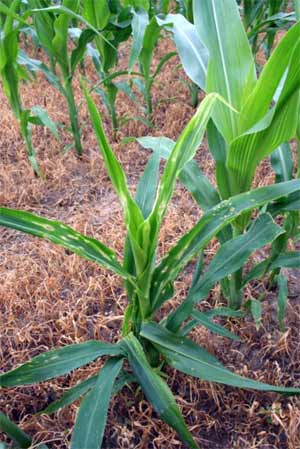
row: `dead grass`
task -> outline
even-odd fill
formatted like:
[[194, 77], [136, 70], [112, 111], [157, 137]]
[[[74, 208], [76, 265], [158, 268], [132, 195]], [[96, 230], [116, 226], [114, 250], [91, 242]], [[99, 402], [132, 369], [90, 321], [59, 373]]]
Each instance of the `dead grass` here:
[[[1, 229], [0, 280], [0, 350], [1, 370], [5, 371], [48, 349], [93, 338], [114, 341], [119, 339], [119, 327], [126, 303], [121, 281], [97, 266], [47, 242], [9, 230]], [[78, 230], [98, 238], [122, 255], [125, 234], [120, 207], [105, 172], [85, 106], [81, 107], [80, 118], [83, 129], [84, 155], [80, 161], [72, 151], [62, 157], [62, 146], [71, 141], [66, 132], [62, 132], [62, 143], [56, 141], [47, 131], [35, 129], [33, 134], [44, 179], [35, 178], [29, 167], [22, 142], [5, 98], [1, 92], [0, 181], [0, 204], [37, 213], [64, 221]], [[169, 384], [174, 392], [192, 433], [203, 449], [300, 449], [300, 399], [235, 389], [199, 381], [169, 369]], [[262, 328], [257, 330], [250, 318], [223, 321], [229, 329], [243, 337], [243, 343], [233, 343], [200, 328], [193, 332], [194, 339], [220, 358], [227, 367], [256, 379], [276, 384], [300, 386], [299, 320], [300, 316], [299, 289], [296, 278], [290, 277], [290, 287], [293, 294], [287, 317], [288, 331], [283, 334], [278, 331], [275, 313], [276, 292], [268, 293]], [[78, 381], [96, 372], [102, 362], [96, 362], [65, 377], [34, 386], [2, 390], [0, 398], [0, 408], [38, 441], [46, 441], [52, 449], [67, 449], [78, 403], [50, 417], [34, 415]], [[132, 191], [149, 156], [134, 143], [121, 145], [122, 138], [128, 136], [163, 135], [176, 139], [193, 112], [186, 87], [179, 81], [183, 74], [175, 68], [179, 60], [172, 60], [161, 76], [154, 91], [154, 129], [148, 130], [144, 124], [130, 121], [121, 129], [113, 146], [126, 171]], [[125, 388], [111, 404], [105, 436], [104, 449], [184, 449], [183, 445], [171, 429], [161, 422], [138, 390]], [[161, 233], [160, 254], [164, 253], [201, 215], [185, 189], [178, 187]], [[66, 124], [68, 120], [65, 102], [40, 76], [37, 81], [22, 88], [22, 95], [27, 105], [44, 104], [52, 117]], [[196, 157], [204, 172], [214, 181], [213, 163], [204, 143]], [[178, 280], [173, 305], [183, 297], [191, 277], [191, 266]], [[273, 180], [268, 162], [263, 162], [255, 181], [255, 185], [263, 185]], [[121, 116], [138, 113], [124, 96], [120, 94], [117, 111]], [[208, 308], [221, 304], [220, 290], [216, 287], [201, 308]], [[254, 283], [246, 295], [256, 295], [265, 289], [264, 283]], [[99, 108], [103, 114], [106, 129], [111, 138], [109, 119], [98, 98]], [[217, 247], [214, 241], [207, 250], [207, 256], [211, 258]], [[78, 103], [83, 97], [76, 82], [76, 98]], [[121, 53], [121, 67], [128, 50], [124, 47]], [[156, 55], [166, 52], [165, 41]]]

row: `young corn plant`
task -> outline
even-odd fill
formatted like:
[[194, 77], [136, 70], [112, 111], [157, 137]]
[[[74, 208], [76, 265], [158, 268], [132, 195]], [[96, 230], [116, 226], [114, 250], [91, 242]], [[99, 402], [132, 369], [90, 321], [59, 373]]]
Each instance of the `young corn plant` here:
[[262, 1], [250, 0], [246, 0], [238, 2], [242, 9], [243, 21], [252, 49], [254, 55], [257, 55], [258, 51], [262, 48], [267, 59], [269, 58], [277, 32], [285, 30], [296, 20], [295, 12], [286, 12], [288, 3], [286, 0], [266, 0]]
[[160, 60], [154, 70], [152, 68], [153, 55], [161, 35], [161, 27], [158, 18], [155, 16], [151, 16], [150, 12], [140, 8], [136, 10], [132, 9], [133, 16], [132, 23], [132, 33], [133, 37], [132, 44], [132, 48], [129, 60], [129, 72], [131, 72], [136, 61], [138, 62], [142, 78], [135, 79], [135, 83], [143, 95], [146, 106], [146, 112], [147, 118], [151, 121], [153, 112], [152, 95], [152, 87], [157, 77], [165, 65], [172, 57], [176, 56], [177, 53], [173, 51], [166, 53]]
[[120, 1], [110, 2], [106, 0], [102, 1], [100, 6], [98, 0], [91, 0], [88, 2], [82, 2], [82, 14], [95, 28], [101, 31], [101, 35], [95, 35], [93, 40], [95, 44], [96, 48], [91, 54], [96, 69], [101, 81], [91, 88], [101, 95], [104, 103], [108, 110], [111, 117], [113, 130], [116, 131], [119, 126], [119, 122], [116, 110], [116, 100], [118, 92], [122, 91], [131, 98], [133, 98], [130, 88], [125, 82], [115, 82], [115, 78], [128, 74], [128, 70], [116, 70], [116, 65], [118, 61], [118, 50], [121, 43], [128, 40], [131, 33], [131, 23], [132, 17], [130, 5], [125, 2], [123, 6]]
[[21, 4], [21, 0], [14, 0], [9, 6], [0, 1], [0, 77], [3, 89], [8, 99], [10, 106], [15, 117], [19, 123], [21, 135], [25, 143], [27, 154], [30, 162], [36, 174], [40, 175], [40, 172], [36, 157], [36, 153], [32, 144], [31, 133], [31, 124], [47, 126], [57, 138], [59, 138], [56, 125], [50, 118], [44, 109], [38, 106], [28, 109], [23, 108], [21, 97], [19, 91], [19, 85], [21, 80], [29, 81], [29, 77], [27, 72], [19, 62], [18, 58], [19, 38], [19, 34], [22, 26], [26, 25], [26, 12], [21, 19], [18, 14]]
[[[45, 51], [49, 59], [49, 67], [40, 61], [30, 58], [24, 51], [20, 51], [19, 56], [20, 62], [28, 68], [31, 72], [42, 71], [47, 79], [65, 98], [67, 103], [71, 127], [72, 134], [76, 151], [78, 155], [82, 154], [81, 134], [78, 119], [78, 112], [74, 96], [73, 83], [73, 79], [76, 68], [81, 63], [86, 51], [87, 44], [93, 40], [95, 35], [101, 36], [100, 32], [80, 14], [80, 0], [64, 0], [59, 4], [53, 6], [53, 2], [46, 0], [28, 0], [29, 13], [32, 18], [32, 26], [39, 43]], [[74, 49], [70, 50], [69, 28], [74, 25], [74, 22], [83, 24], [87, 27], [82, 32]]]
[[[296, 23], [285, 35], [272, 53], [258, 79], [255, 69], [255, 63], [247, 37], [241, 20], [236, 2], [232, 0], [217, 1], [209, 0], [201, 2], [194, 1], [194, 26], [179, 15], [168, 15], [163, 19], [164, 24], [171, 28], [180, 57], [187, 74], [200, 88], [208, 93], [217, 92], [233, 106], [234, 110], [218, 103], [208, 123], [207, 134], [209, 149], [215, 161], [217, 189], [212, 186], [195, 164], [189, 166], [189, 172], [181, 176], [201, 208], [205, 210], [223, 200], [240, 193], [250, 191], [255, 174], [260, 162], [278, 147], [296, 136], [299, 119], [300, 66], [299, 54], [300, 50], [300, 23]], [[228, 278], [221, 281], [222, 289], [230, 307], [234, 309], [241, 308], [244, 280], [242, 267]], [[242, 237], [249, 227], [250, 214], [245, 213], [218, 236], [221, 244], [234, 237]], [[163, 146], [165, 152], [170, 153], [170, 146], [175, 144], [158, 138], [147, 140], [145, 145], [160, 153]], [[277, 242], [286, 242], [290, 238], [286, 235], [277, 240], [268, 263], [271, 268], [274, 259], [286, 250], [286, 246]], [[294, 201], [296, 195], [280, 203], [285, 203], [283, 209], [277, 208], [277, 213], [285, 213], [288, 206], [290, 211], [295, 211], [294, 217], [299, 216], [299, 204]], [[294, 259], [294, 263], [299, 267], [299, 259]]]
[[[49, 220], [26, 212], [0, 207], [0, 225], [47, 239], [121, 276], [128, 299], [119, 342], [115, 344], [93, 340], [56, 349], [41, 354], [21, 366], [0, 375], [0, 386], [7, 388], [40, 382], [69, 373], [73, 370], [103, 356], [108, 357], [99, 373], [81, 382], [66, 392], [58, 401], [51, 404], [43, 413], [52, 413], [82, 397], [71, 441], [71, 449], [98, 449], [102, 443], [110, 398], [126, 383], [135, 383], [140, 385], [146, 397], [160, 417], [174, 429], [189, 448], [195, 449], [199, 447], [186, 425], [165, 378], [164, 368], [168, 365], [184, 373], [208, 381], [239, 387], [289, 394], [300, 394], [300, 388], [273, 386], [240, 376], [227, 369], [213, 356], [186, 336], [189, 332], [185, 319], [194, 319], [193, 313], [188, 312], [181, 322], [178, 331], [172, 331], [172, 314], [157, 323], [156, 314], [172, 295], [175, 280], [189, 262], [197, 256], [215, 235], [219, 234], [244, 214], [297, 192], [300, 187], [300, 180], [287, 181], [234, 196], [209, 209], [190, 231], [183, 235], [159, 262], [156, 258], [159, 232], [175, 187], [177, 177], [192, 160], [201, 141], [209, 119], [223, 100], [218, 94], [210, 93], [202, 102], [195, 115], [187, 125], [171, 152], [160, 179], [159, 174], [159, 158], [156, 153], [151, 157], [139, 182], [135, 199], [131, 196], [124, 173], [106, 138], [99, 113], [89, 94], [85, 91], [89, 111], [106, 169], [123, 209], [127, 235], [123, 262], [118, 261], [113, 250], [99, 241], [81, 234], [61, 222]], [[227, 242], [226, 252], [232, 247], [236, 257], [220, 268], [216, 261], [212, 267], [211, 277], [206, 273], [205, 290], [209, 289], [213, 278], [222, 276], [222, 270], [235, 271], [239, 266], [241, 257], [245, 258], [254, 250], [285, 231], [273, 221], [270, 213], [262, 213], [247, 234]], [[203, 280], [199, 266], [190, 291], [198, 287], [199, 280]], [[209, 316], [204, 315], [201, 321], [212, 327]], [[225, 314], [229, 312], [220, 310], [215, 313]], [[226, 336], [235, 337], [224, 330]]]

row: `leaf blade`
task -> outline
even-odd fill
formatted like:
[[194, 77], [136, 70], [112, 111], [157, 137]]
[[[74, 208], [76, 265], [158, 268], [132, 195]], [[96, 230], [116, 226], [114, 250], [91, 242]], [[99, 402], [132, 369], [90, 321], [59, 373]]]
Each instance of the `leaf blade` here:
[[85, 448], [92, 449], [98, 449], [101, 447], [103, 438], [110, 398], [112, 393], [113, 385], [118, 374], [122, 368], [123, 360], [119, 360], [109, 359], [101, 370], [94, 387], [85, 397], [82, 402], [77, 416], [71, 442], [71, 449], [81, 449]]
[[4, 374], [0, 375], [0, 386], [5, 387], [17, 386], [22, 385], [45, 381], [55, 377], [63, 375], [104, 355], [118, 356], [122, 355], [121, 349], [118, 345], [92, 340], [83, 343], [70, 345], [57, 349], [50, 350], [35, 357], [28, 362]]

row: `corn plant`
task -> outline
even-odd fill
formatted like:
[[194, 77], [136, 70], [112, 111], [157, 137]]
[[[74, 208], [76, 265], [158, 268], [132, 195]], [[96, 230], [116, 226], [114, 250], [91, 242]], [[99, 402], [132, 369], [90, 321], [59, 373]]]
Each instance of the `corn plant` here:
[[[0, 208], [0, 225], [47, 239], [117, 274], [123, 279], [128, 301], [121, 330], [122, 338], [115, 344], [93, 340], [56, 349], [40, 354], [27, 363], [0, 375], [0, 386], [7, 388], [44, 381], [65, 374], [98, 358], [108, 356], [102, 369], [96, 375], [81, 382], [66, 392], [57, 402], [51, 404], [43, 413], [51, 413], [82, 397], [71, 441], [71, 449], [95, 449], [101, 447], [110, 398], [126, 383], [136, 383], [140, 385], [146, 397], [161, 418], [177, 431], [182, 440], [191, 448], [199, 448], [187, 427], [173, 396], [164, 378], [164, 368], [168, 365], [184, 373], [208, 381], [226, 384], [231, 386], [290, 394], [300, 394], [300, 388], [273, 386], [240, 376], [227, 369], [213, 356], [186, 336], [192, 326], [189, 320], [194, 320], [193, 307], [180, 316], [178, 331], [172, 331], [175, 316], [174, 312], [165, 316], [159, 324], [156, 318], [162, 306], [172, 297], [175, 280], [189, 262], [197, 257], [214, 236], [222, 232], [239, 217], [251, 211], [293, 194], [300, 190], [300, 180], [287, 181], [234, 196], [209, 209], [190, 231], [183, 235], [161, 260], [156, 259], [159, 232], [175, 187], [177, 177], [192, 160], [204, 134], [209, 119], [225, 101], [217, 94], [211, 93], [202, 101], [198, 110], [186, 127], [172, 150], [159, 180], [159, 158], [156, 153], [151, 157], [139, 182], [135, 199], [130, 193], [124, 172], [106, 139], [100, 116], [90, 95], [85, 91], [89, 111], [106, 169], [123, 209], [127, 234], [123, 262], [118, 261], [113, 250], [99, 241], [76, 232], [67, 225], [25, 212], [6, 208]], [[204, 286], [200, 265], [191, 286], [191, 295], [200, 284], [207, 293], [216, 279], [237, 270], [250, 253], [285, 232], [267, 212], [262, 212], [245, 234], [227, 242], [204, 275]], [[223, 331], [232, 338], [238, 338], [210, 322], [210, 317], [203, 315], [200, 321], [217, 332]], [[229, 259], [224, 258], [224, 252], [235, 255]], [[182, 303], [190, 306], [191, 296]], [[231, 313], [223, 310], [215, 313]], [[192, 298], [193, 305], [198, 296]], [[183, 312], [181, 305], [177, 311]]]
[[[39, 43], [45, 51], [49, 59], [49, 67], [40, 61], [31, 58], [21, 49], [19, 53], [19, 61], [29, 70], [33, 73], [37, 71], [42, 71], [49, 82], [66, 98], [75, 148], [78, 155], [82, 155], [82, 149], [80, 128], [78, 120], [78, 113], [75, 101], [73, 87], [73, 79], [76, 68], [81, 62], [85, 54], [87, 44], [93, 39], [95, 35], [100, 36], [100, 32], [80, 14], [80, 4], [79, 0], [64, 0], [59, 4], [53, 6], [53, 2], [46, 0], [28, 0], [28, 14], [32, 19], [32, 25], [36, 37]], [[86, 26], [72, 51], [70, 51], [69, 28], [79, 23], [83, 24]]]
[[25, 143], [27, 154], [30, 162], [36, 174], [40, 174], [39, 167], [36, 158], [36, 153], [32, 144], [31, 133], [31, 124], [47, 126], [57, 138], [59, 138], [56, 125], [50, 118], [45, 110], [38, 106], [28, 109], [23, 108], [21, 97], [19, 91], [19, 85], [21, 80], [29, 81], [29, 75], [19, 62], [18, 58], [19, 36], [22, 26], [27, 25], [26, 20], [26, 12], [22, 18], [18, 15], [21, 4], [21, 0], [14, 0], [9, 6], [2, 2], [0, 4], [0, 77], [4, 91], [7, 97], [14, 116], [18, 120], [22, 137]]
[[124, 2], [124, 6], [120, 1], [113, 2], [101, 1], [101, 8], [96, 0], [92, 0], [88, 2], [82, 2], [82, 14], [96, 29], [101, 30], [101, 35], [94, 35], [95, 51], [90, 52], [96, 69], [100, 79], [96, 86], [91, 88], [100, 94], [110, 114], [112, 122], [113, 130], [116, 131], [119, 125], [115, 106], [118, 90], [122, 91], [132, 99], [133, 95], [130, 91], [130, 87], [124, 85], [124, 82], [115, 82], [115, 78], [119, 77], [123, 75], [128, 75], [128, 71], [121, 71], [116, 69], [116, 65], [118, 61], [118, 49], [121, 43], [128, 40], [131, 33], [131, 23], [132, 17], [130, 5]]
[[[195, 165], [185, 181], [201, 208], [206, 209], [225, 199], [242, 192], [249, 191], [259, 163], [281, 145], [296, 136], [299, 117], [300, 61], [300, 23], [294, 25], [280, 42], [265, 65], [258, 80], [255, 69], [255, 63], [235, 0], [218, 1], [209, 0], [201, 2], [194, 2], [194, 13], [195, 27], [181, 15], [167, 15], [162, 22], [172, 31], [181, 60], [188, 76], [206, 92], [218, 92], [234, 107], [235, 111], [218, 104], [207, 127], [208, 146], [216, 165], [217, 192]], [[241, 307], [243, 284], [242, 267], [228, 279], [222, 279], [223, 294], [228, 298], [229, 306], [235, 309]], [[249, 214], [244, 214], [227, 231], [227, 236], [222, 233], [219, 237], [222, 244], [234, 236], [243, 235], [248, 226]], [[292, 233], [276, 241], [269, 264], [286, 248], [284, 244]], [[156, 151], [161, 149], [162, 140], [152, 138], [150, 147]], [[297, 207], [291, 198], [292, 205], [290, 210], [295, 211], [294, 218], [299, 215]], [[235, 39], [231, 39], [234, 32]]]
[[[152, 88], [156, 78], [170, 58], [176, 55], [176, 52], [170, 52], [163, 56], [154, 70], [151, 69], [153, 54], [160, 37], [160, 27], [155, 15], [163, 11], [167, 11], [168, 3], [129, 0], [124, 3], [124, 7], [113, 5], [114, 13], [111, 5], [107, 6], [108, 11], [107, 15], [103, 15], [103, 11], [96, 7], [90, 8], [91, 2], [83, 4], [83, 12], [87, 18], [94, 26], [99, 28], [110, 41], [114, 47], [114, 51], [97, 36], [94, 40], [99, 54], [91, 53], [96, 69], [100, 76], [100, 82], [92, 89], [101, 95], [110, 113], [114, 130], [118, 129], [119, 123], [116, 112], [115, 104], [118, 91], [122, 91], [134, 102], [139, 103], [132, 90], [132, 85], [136, 86], [143, 96], [146, 106], [147, 123], [151, 126], [152, 104]], [[132, 43], [129, 57], [128, 70], [115, 70], [118, 56], [117, 50], [121, 42], [126, 40], [132, 34]], [[130, 82], [121, 81], [115, 82], [114, 79], [124, 75], [130, 75]], [[136, 61], [138, 61], [139, 71], [132, 71]], [[141, 116], [134, 118], [141, 120]]]
[[286, 30], [295, 19], [295, 13], [291, 12], [285, 12], [287, 7], [287, 0], [267, 0], [262, 1], [250, 0], [245, 0], [241, 3], [243, 18], [243, 22], [249, 38], [252, 48], [253, 54], [256, 55], [259, 49], [263, 48], [266, 58], [269, 57], [273, 46], [276, 33], [281, 30]]
[[172, 57], [176, 56], [176, 52], [172, 51], [165, 54], [160, 60], [153, 71], [151, 66], [153, 58], [153, 54], [161, 35], [161, 28], [160, 23], [156, 16], [151, 16], [150, 12], [140, 8], [139, 10], [132, 9], [133, 16], [132, 23], [132, 31], [133, 37], [132, 48], [129, 60], [129, 72], [131, 72], [137, 59], [142, 77], [134, 81], [144, 97], [146, 105], [146, 111], [147, 117], [151, 120], [153, 110], [152, 99], [152, 88], [157, 76], [158, 76], [164, 66]]

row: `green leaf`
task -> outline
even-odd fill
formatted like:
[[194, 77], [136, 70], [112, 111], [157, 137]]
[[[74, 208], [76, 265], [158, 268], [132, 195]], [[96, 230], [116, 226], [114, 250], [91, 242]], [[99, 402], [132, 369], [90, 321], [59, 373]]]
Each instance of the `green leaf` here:
[[87, 29], [82, 31], [78, 40], [78, 43], [76, 47], [72, 52], [71, 57], [71, 72], [73, 76], [75, 70], [77, 66], [82, 60], [84, 57], [85, 52], [88, 44], [90, 42], [94, 39], [95, 35], [94, 31], [90, 30], [91, 29]]
[[222, 307], [218, 308], [212, 309], [203, 313], [210, 318], [217, 317], [217, 316], [234, 318], [235, 317], [239, 318], [244, 316], [246, 314], [242, 311], [238, 311], [227, 307]]
[[143, 43], [144, 37], [149, 21], [148, 15], [146, 11], [142, 9], [136, 10], [132, 9], [133, 17], [131, 24], [132, 28], [132, 45], [129, 60], [129, 71], [130, 73], [143, 47]]
[[69, 373], [71, 371], [96, 359], [104, 355], [118, 356], [123, 355], [119, 345], [92, 340], [83, 343], [70, 345], [57, 349], [45, 352], [35, 357], [28, 362], [15, 369], [0, 375], [0, 386], [5, 387], [9, 387], [35, 383], [40, 382]]
[[30, 447], [31, 445], [31, 438], [27, 435], [15, 424], [5, 415], [0, 411], [0, 432], [4, 432], [18, 444], [18, 447], [26, 449]]
[[106, 139], [101, 118], [95, 104], [85, 88], [84, 87], [84, 92], [93, 126], [96, 134], [100, 150], [103, 157], [106, 168], [117, 194], [123, 207], [125, 215], [125, 220], [128, 228], [136, 231], [144, 220], [141, 212], [135, 201], [132, 198], [128, 188], [125, 175], [123, 170]]
[[[80, 382], [76, 385], [68, 390], [63, 394], [61, 398], [53, 402], [47, 407], [38, 414], [50, 414], [54, 413], [63, 408], [71, 404], [93, 388], [95, 387], [98, 378], [98, 374], [94, 376], [89, 378], [84, 381]], [[135, 381], [134, 376], [129, 374], [125, 372], [121, 372], [121, 374], [116, 381], [113, 388], [113, 395], [117, 394], [124, 386], [130, 383]]]
[[112, 50], [115, 50], [114, 46], [111, 43], [100, 31], [87, 20], [79, 14], [68, 8], [63, 5], [54, 5], [56, 6], [52, 6], [44, 8], [36, 8], [31, 11], [33, 15], [38, 14], [42, 12], [47, 13], [45, 12], [61, 14], [67, 16], [72, 19], [75, 19], [84, 24], [90, 29], [94, 31], [96, 35], [100, 37], [109, 45]]
[[289, 143], [285, 142], [278, 147], [271, 155], [271, 161], [272, 167], [276, 174], [276, 182], [282, 182], [290, 180], [293, 178], [293, 162], [292, 151]]
[[0, 225], [11, 228], [46, 239], [67, 249], [89, 260], [96, 262], [102, 266], [113, 271], [125, 278], [131, 277], [122, 267], [116, 259], [113, 251], [95, 239], [87, 237], [82, 234], [77, 232], [61, 222], [46, 219], [27, 212], [4, 208], [0, 208]]
[[108, 0], [90, 0], [88, 1], [82, 2], [83, 11], [83, 15], [88, 22], [92, 24], [98, 29], [103, 30], [107, 25], [109, 21], [111, 14], [108, 4]]
[[226, 199], [230, 197], [230, 181], [228, 178], [228, 172], [226, 164], [227, 157], [227, 153], [228, 149], [225, 141], [212, 120], [209, 120], [207, 128], [207, 137], [208, 141], [209, 149], [216, 163], [215, 168], [215, 174], [219, 192], [222, 199]]
[[[284, 320], [288, 299], [288, 282], [286, 277], [281, 271], [280, 273], [277, 277], [278, 289], [278, 300], [277, 305], [278, 303], [277, 315], [280, 329], [283, 333], [285, 330]], [[300, 263], [300, 252], [299, 254], [299, 265]]]
[[[39, 106], [34, 106], [31, 108], [31, 112], [35, 117], [33, 118], [38, 118], [38, 119], [42, 125], [48, 128], [55, 137], [59, 140], [60, 140], [57, 127], [56, 124], [51, 118], [48, 114], [46, 110]], [[30, 119], [32, 118], [31, 116]]]
[[196, 84], [203, 90], [205, 90], [208, 61], [208, 51], [199, 38], [197, 31], [194, 25], [189, 22], [185, 17], [180, 14], [169, 14], [163, 19], [157, 18], [158, 23], [161, 25], [165, 25], [168, 31], [172, 32], [174, 41], [182, 64], [186, 73], [192, 81]]
[[[246, 34], [239, 14], [238, 7], [235, 0], [212, 0], [194, 2], [194, 20], [197, 31], [201, 41], [207, 48], [209, 52], [209, 63], [206, 84], [206, 93], [217, 92], [231, 105], [236, 109], [240, 110], [243, 103], [243, 99], [246, 94], [251, 92], [255, 82], [255, 69], [254, 62]], [[238, 134], [238, 116], [231, 110], [227, 108], [222, 104], [218, 104], [214, 111], [213, 117], [216, 124], [227, 142], [229, 142]]]
[[[44, 12], [40, 11], [32, 14], [32, 18], [35, 30], [37, 34], [39, 42], [44, 48], [49, 55], [53, 56], [54, 52], [52, 41], [55, 35], [54, 24], [55, 16], [48, 12]], [[41, 0], [29, 0], [29, 5], [31, 9], [37, 9], [42, 8], [43, 4]]]
[[[240, 120], [240, 124], [241, 132], [248, 130], [258, 123], [267, 113], [277, 89], [284, 75], [286, 70], [290, 63], [292, 55], [296, 47], [300, 34], [299, 25], [297, 24], [290, 29], [276, 47], [270, 58], [264, 66], [264, 68], [254, 88], [248, 97], [241, 111]], [[300, 64], [295, 60], [295, 66]]]
[[84, 381], [79, 383], [75, 386], [66, 391], [61, 398], [54, 402], [53, 402], [47, 407], [38, 414], [51, 414], [71, 404], [94, 387], [97, 381], [98, 375], [91, 377]]
[[166, 212], [168, 204], [173, 194], [175, 186], [176, 180], [185, 165], [193, 159], [198, 148], [202, 140], [204, 132], [213, 109], [217, 101], [224, 101], [216, 94], [210, 94], [202, 101], [196, 113], [189, 122], [181, 134], [174, 147], [168, 159], [162, 176], [156, 201], [152, 214], [149, 218], [150, 222], [155, 220], [159, 223], [161, 222]]
[[[203, 209], [206, 210], [220, 202], [219, 196], [216, 190], [203, 173], [196, 162], [197, 161], [192, 160], [185, 165], [179, 174], [179, 178], [185, 187], [190, 191], [198, 205]], [[147, 136], [136, 139], [143, 148], [151, 149], [162, 158], [167, 160], [169, 157], [175, 145], [174, 141], [165, 137], [151, 137]]]
[[[52, 48], [53, 54], [61, 66], [64, 73], [64, 76], [69, 73], [68, 45], [68, 30], [70, 18], [69, 14], [64, 12], [60, 9], [60, 14], [56, 16], [56, 17], [53, 23], [54, 35], [52, 42]], [[79, 0], [63, 0], [62, 7], [66, 7], [76, 13], [79, 5]]]
[[202, 325], [213, 333], [237, 341], [242, 341], [240, 338], [222, 326], [218, 324], [213, 322], [211, 318], [204, 313], [197, 310], [193, 310], [191, 314], [192, 320], [187, 324], [183, 328], [181, 332], [180, 330], [180, 335], [186, 336], [193, 328], [199, 325]]
[[124, 6], [131, 6], [135, 8], [141, 8], [145, 10], [146, 11], [148, 11], [150, 7], [150, 1], [148, 0], [124, 0]]
[[147, 323], [142, 326], [141, 335], [148, 340], [152, 342], [165, 358], [168, 364], [174, 368], [187, 374], [211, 382], [215, 382], [237, 387], [242, 388], [247, 388], [262, 391], [271, 391], [289, 394], [300, 394], [300, 388], [274, 386], [243, 377], [232, 372], [226, 368], [213, 356], [192, 341], [184, 337], [174, 334], [163, 328], [155, 323]]
[[151, 300], [154, 311], [160, 303], [160, 295], [169, 283], [173, 281], [188, 262], [202, 250], [209, 242], [213, 236], [217, 234], [227, 225], [235, 220], [241, 214], [248, 211], [296, 191], [300, 189], [300, 179], [261, 188], [231, 198], [210, 209], [188, 233], [182, 237], [174, 247], [168, 252], [154, 271], [152, 282]]
[[261, 325], [262, 319], [262, 305], [260, 300], [257, 300], [253, 298], [252, 298], [248, 301], [250, 301], [250, 310], [255, 323], [257, 329], [259, 329]]
[[167, 327], [171, 330], [177, 330], [183, 321], [188, 318], [192, 311], [194, 306], [206, 297], [213, 286], [218, 282], [240, 269], [254, 251], [262, 247], [276, 239], [277, 237], [285, 232], [283, 229], [274, 222], [269, 214], [261, 214], [255, 221], [248, 232], [224, 243], [219, 250], [208, 267], [206, 271], [193, 286], [190, 290], [187, 297], [179, 307], [169, 316]]
[[71, 449], [98, 449], [101, 447], [107, 418], [108, 407], [110, 401], [115, 380], [122, 367], [123, 360], [113, 359], [109, 359], [101, 370], [94, 387], [85, 397], [82, 402], [77, 416], [71, 443]]
[[151, 77], [151, 66], [153, 57], [153, 53], [157, 43], [159, 37], [160, 31], [160, 27], [157, 22], [154, 16], [150, 21], [145, 31], [143, 41], [143, 45], [141, 50], [139, 54], [139, 63], [142, 68], [142, 71], [144, 75], [145, 79], [149, 81]]
[[257, 166], [262, 159], [267, 156], [282, 143], [288, 141], [296, 135], [297, 121], [299, 105], [300, 65], [299, 59], [300, 45], [300, 39], [298, 39], [290, 63], [283, 88], [276, 106], [269, 112], [265, 118], [252, 129], [248, 131], [231, 142], [228, 153], [227, 166], [230, 171], [232, 187], [232, 193], [238, 193], [249, 189]]
[[172, 58], [176, 56], [177, 56], [177, 52], [173, 51], [170, 52], [166, 54], [160, 59], [158, 64], [157, 65], [152, 77], [153, 77], [153, 79], [157, 77], [157, 76], [161, 71], [165, 64]]
[[129, 334], [122, 342], [124, 349], [126, 350], [129, 362], [147, 398], [161, 418], [168, 424], [175, 429], [183, 441], [186, 442], [191, 449], [199, 449], [198, 446], [193, 439], [185, 424], [182, 416], [172, 393], [167, 385], [157, 373], [154, 369], [152, 369], [146, 357], [142, 347], [138, 340], [134, 336], [133, 334]]
[[270, 264], [270, 262], [268, 258], [253, 267], [246, 275], [243, 280], [243, 285], [245, 285], [254, 279], [258, 279], [264, 275], [267, 270], [274, 270], [280, 268], [291, 268], [300, 269], [300, 251], [290, 251], [292, 252], [282, 253]]
[[145, 219], [149, 216], [152, 210], [155, 200], [156, 196], [159, 173], [160, 159], [158, 154], [154, 153], [150, 158], [147, 164], [143, 174], [140, 179], [138, 185], [135, 199], [139, 207], [142, 212]]
[[25, 66], [31, 73], [33, 73], [41, 71], [45, 76], [49, 83], [55, 87], [62, 95], [66, 96], [66, 93], [57, 76], [51, 72], [45, 64], [38, 60], [29, 57], [24, 51], [20, 49], [19, 51], [18, 58], [18, 63]]

